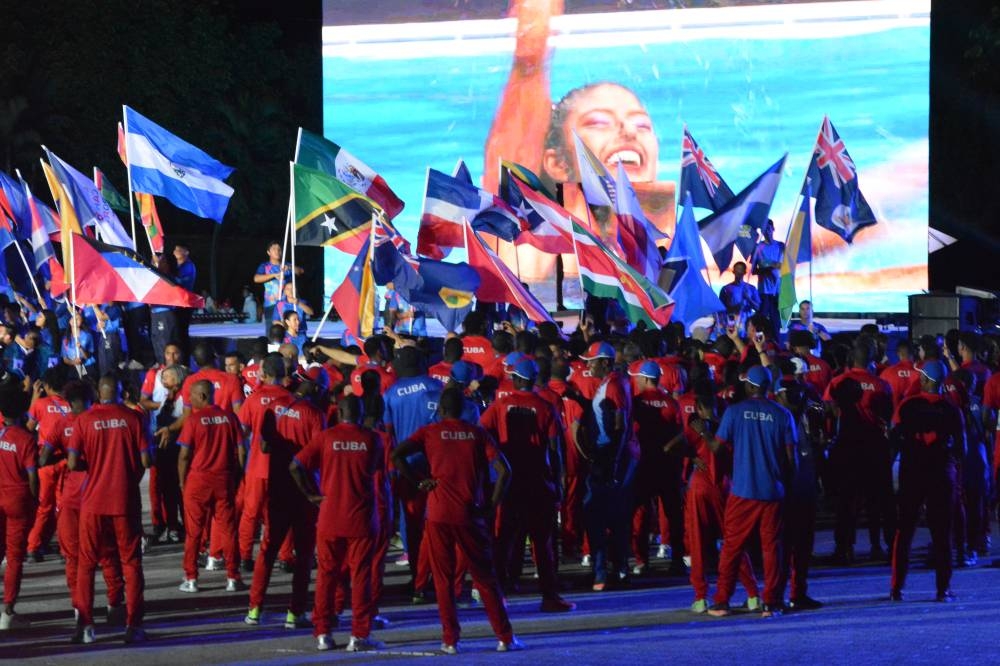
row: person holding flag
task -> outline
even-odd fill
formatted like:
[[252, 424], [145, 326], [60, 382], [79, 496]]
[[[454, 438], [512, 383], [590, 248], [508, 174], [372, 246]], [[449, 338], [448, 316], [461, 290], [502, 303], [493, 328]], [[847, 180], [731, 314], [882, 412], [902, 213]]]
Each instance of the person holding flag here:
[[785, 244], [774, 239], [774, 222], [769, 218], [762, 227], [762, 238], [755, 247], [751, 260], [752, 273], [758, 277], [758, 290], [760, 298], [760, 313], [770, 321], [775, 332], [780, 331], [782, 324], [778, 307], [779, 290], [781, 281], [781, 269], [785, 251]]

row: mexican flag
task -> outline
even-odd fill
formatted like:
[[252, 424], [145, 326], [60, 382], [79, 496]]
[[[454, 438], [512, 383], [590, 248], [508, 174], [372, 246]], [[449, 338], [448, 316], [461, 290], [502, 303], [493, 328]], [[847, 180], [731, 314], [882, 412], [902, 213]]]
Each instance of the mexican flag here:
[[666, 325], [669, 321], [674, 307], [674, 301], [658, 287], [614, 254], [597, 238], [574, 219], [572, 226], [581, 280], [585, 291], [595, 297], [612, 298], [618, 301], [631, 322], [636, 323], [641, 320], [658, 327]]
[[338, 145], [320, 136], [300, 128], [296, 149], [295, 163], [321, 171], [333, 176], [357, 192], [372, 200], [380, 206], [390, 220], [403, 210], [404, 204], [391, 189], [383, 178], [363, 162]]

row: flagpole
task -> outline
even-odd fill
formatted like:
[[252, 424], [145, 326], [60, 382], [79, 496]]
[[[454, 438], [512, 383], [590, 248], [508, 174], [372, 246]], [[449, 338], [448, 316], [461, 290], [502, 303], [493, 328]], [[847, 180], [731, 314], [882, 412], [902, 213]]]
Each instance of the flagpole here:
[[[377, 306], [376, 299], [376, 291], [374, 282], [373, 267], [373, 263], [375, 240], [375, 232], [376, 216], [373, 210], [371, 228], [369, 234], [367, 256], [368, 271], [372, 281], [371, 304], [372, 329], [370, 335], [374, 334], [374, 326]], [[411, 334], [412, 332], [412, 317], [411, 319]], [[365, 295], [366, 301], [370, 298]], [[363, 334], [365, 330], [358, 331]], [[362, 277], [362, 284], [365, 282]], [[368, 307], [367, 301], [365, 306]]]
[[[56, 191], [52, 191], [53, 200], [59, 213], [61, 230], [60, 239], [60, 244], [68, 243], [67, 251], [69, 260], [69, 266], [64, 268], [64, 275], [69, 277], [69, 296], [70, 300], [71, 328], [73, 336], [77, 359], [80, 359], [79, 327], [76, 323], [76, 288], [74, 251], [72, 238], [73, 234], [71, 229], [67, 239], [63, 206], [63, 197]], [[81, 364], [75, 366], [80, 379], [85, 375]], [[56, 180], [56, 185], [61, 189], [63, 185]], [[48, 154], [47, 149], [43, 144], [42, 149]], [[40, 158], [40, 163], [44, 166], [44, 160]]]
[[[133, 187], [131, 165], [131, 160], [128, 159], [127, 145], [128, 139], [128, 118], [126, 110], [127, 106], [123, 104], [123, 121], [125, 137], [125, 151], [129, 196], [129, 207], [131, 226], [131, 232], [134, 245], [137, 246], [136, 237], [136, 233], [135, 216], [133, 198]], [[150, 241], [151, 247], [152, 255], [155, 259], [155, 251], [152, 251], [152, 245]]]
[[[283, 297], [284, 277], [284, 269], [288, 239], [291, 232], [292, 220], [294, 205], [294, 163], [290, 163], [290, 191], [288, 211], [286, 218], [286, 226], [283, 234], [281, 263], [279, 269], [279, 284], [277, 297], [279, 301]], [[294, 267], [292, 273], [294, 279]]]
[[297, 130], [297, 134], [295, 148], [295, 152], [293, 161], [297, 164], [301, 142], [302, 133], [303, 129], [300, 125]]

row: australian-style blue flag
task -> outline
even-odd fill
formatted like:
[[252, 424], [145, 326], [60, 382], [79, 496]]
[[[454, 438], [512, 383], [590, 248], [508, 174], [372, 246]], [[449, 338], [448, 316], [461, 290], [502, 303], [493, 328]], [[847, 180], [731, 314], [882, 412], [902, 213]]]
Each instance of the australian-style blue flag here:
[[716, 212], [732, 199], [734, 194], [685, 126], [683, 132], [681, 173], [678, 191], [690, 194], [693, 206], [710, 210]]
[[828, 117], [824, 117], [807, 175], [811, 182], [816, 199], [815, 210], [815, 220], [817, 224], [835, 233], [850, 244], [860, 229], [877, 224], [876, 217], [860, 190], [857, 169], [844, 144]]
[[698, 222], [701, 235], [711, 251], [720, 271], [725, 271], [731, 264], [734, 244], [738, 246], [742, 254], [747, 257], [752, 253], [755, 242], [755, 230], [761, 228], [766, 221], [780, 180], [787, 155], [786, 154], [726, 204], [722, 209]]

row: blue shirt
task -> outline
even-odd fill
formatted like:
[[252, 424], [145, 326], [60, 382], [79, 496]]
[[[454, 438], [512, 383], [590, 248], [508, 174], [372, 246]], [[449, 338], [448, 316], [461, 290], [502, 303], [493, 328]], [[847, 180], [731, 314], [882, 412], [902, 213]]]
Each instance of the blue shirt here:
[[177, 266], [177, 272], [174, 281], [189, 291], [193, 291], [196, 279], [196, 267], [192, 261], [189, 259], [183, 263]]
[[[273, 279], [263, 283], [264, 289], [264, 308], [274, 307], [280, 298], [279, 289], [279, 282], [286, 283], [290, 282], [292, 277], [290, 268], [284, 271], [284, 278]], [[256, 272], [257, 275], [271, 275], [281, 273], [281, 265], [268, 262], [261, 263]]]
[[418, 429], [435, 421], [440, 397], [444, 387], [442, 383], [425, 375], [400, 379], [393, 384], [384, 395], [385, 411], [385, 422], [392, 425], [397, 442], [401, 442], [408, 438]]
[[[81, 328], [79, 332], [79, 349], [86, 352], [89, 356], [84, 362], [84, 367], [96, 365], [96, 359], [94, 355], [95, 348], [92, 335], [88, 330]], [[70, 360], [76, 360], [78, 356], [77, 346], [71, 331], [64, 337], [62, 344], [62, 358]]]
[[[785, 248], [784, 243], [776, 241], [769, 242], [762, 242], [757, 245], [753, 253], [752, 264], [754, 273], [758, 275], [758, 290], [760, 294], [771, 295], [777, 295], [780, 285], [780, 264], [782, 260]], [[759, 268], [759, 262], [776, 263], [779, 265], [769, 268]]]
[[765, 501], [778, 501], [784, 498], [785, 491], [782, 473], [782, 457], [787, 456], [786, 447], [794, 446], [797, 439], [795, 426], [791, 412], [775, 402], [764, 398], [750, 398], [727, 408], [721, 420], [717, 438], [733, 445], [733, 478], [732, 493], [741, 498]]
[[760, 300], [757, 289], [752, 285], [744, 281], [738, 284], [734, 282], [723, 286], [720, 292], [719, 296], [727, 311], [731, 313], [751, 313], [757, 310], [760, 305]]

